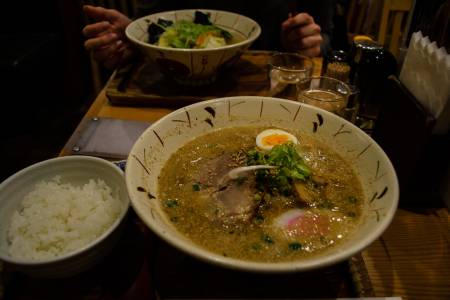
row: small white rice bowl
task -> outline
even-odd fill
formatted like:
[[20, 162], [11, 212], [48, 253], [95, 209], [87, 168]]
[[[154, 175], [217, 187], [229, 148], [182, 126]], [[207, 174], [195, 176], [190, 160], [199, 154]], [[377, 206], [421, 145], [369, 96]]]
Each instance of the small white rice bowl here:
[[88, 183], [81, 186], [75, 186], [70, 183], [61, 183], [61, 176], [57, 176], [49, 181], [42, 181], [37, 183], [34, 189], [25, 196], [20, 209], [15, 211], [12, 217], [8, 233], [9, 253], [12, 257], [26, 259], [38, 260], [54, 258], [82, 247], [99, 237], [117, 218], [122, 210], [122, 204], [109, 186], [101, 179], [90, 179]]
[[7, 179], [0, 185], [0, 260], [4, 261], [14, 270], [21, 271], [33, 276], [53, 278], [70, 276], [86, 270], [108, 254], [120, 236], [129, 204], [123, 173], [120, 169], [112, 163], [99, 158], [83, 156], [71, 156], [52, 159], [38, 163], [20, 171]]

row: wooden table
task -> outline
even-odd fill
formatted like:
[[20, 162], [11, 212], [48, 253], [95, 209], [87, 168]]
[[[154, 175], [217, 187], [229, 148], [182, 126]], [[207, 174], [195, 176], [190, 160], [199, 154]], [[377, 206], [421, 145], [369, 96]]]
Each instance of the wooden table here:
[[[362, 253], [363, 263], [375, 296], [400, 296], [404, 299], [450, 299], [450, 218], [447, 208], [432, 208], [420, 207], [412, 208], [400, 206], [392, 223], [383, 235], [371, 245]], [[115, 106], [110, 104], [103, 90], [95, 100], [81, 123], [62, 151], [60, 155], [71, 155], [73, 147], [85, 123], [93, 117], [99, 117], [116, 118], [130, 120], [155, 121], [174, 110], [169, 108]], [[315, 74], [320, 73], [320, 60], [317, 60]]]

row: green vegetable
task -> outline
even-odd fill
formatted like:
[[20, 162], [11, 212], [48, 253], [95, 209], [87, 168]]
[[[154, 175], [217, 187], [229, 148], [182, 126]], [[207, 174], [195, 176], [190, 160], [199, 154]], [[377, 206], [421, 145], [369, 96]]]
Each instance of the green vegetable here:
[[356, 213], [352, 211], [348, 211], [347, 213], [346, 211], [346, 216], [354, 218], [355, 216], [356, 218]]
[[268, 235], [267, 234], [263, 234], [261, 238], [265, 243], [270, 244], [274, 244], [274, 242], [272, 238]]
[[261, 215], [256, 215], [255, 218], [255, 222], [256, 224], [260, 224], [264, 222], [264, 217]]
[[264, 164], [278, 166], [278, 169], [264, 170], [258, 170], [256, 173], [256, 180], [258, 184], [257, 188], [261, 191], [268, 191], [273, 194], [281, 193], [289, 196], [292, 192], [292, 183], [296, 180], [306, 180], [311, 175], [311, 171], [297, 151], [293, 143], [287, 143], [275, 146], [270, 151], [261, 151], [257, 149], [251, 150], [247, 153], [247, 165], [260, 165]]
[[353, 196], [349, 196], [347, 199], [348, 202], [354, 204], [358, 202], [358, 199], [357, 198]]
[[251, 249], [255, 251], [259, 251], [263, 248], [262, 247], [260, 244], [256, 243], [255, 243], [251, 245]]
[[258, 203], [261, 202], [262, 198], [260, 194], [255, 194], [253, 197], [254, 201]]
[[194, 183], [192, 186], [192, 190], [195, 191], [200, 191], [201, 187], [199, 183]]
[[228, 32], [214, 25], [205, 25], [193, 23], [192, 21], [182, 20], [176, 22], [171, 26], [167, 27], [159, 38], [158, 43], [159, 46], [176, 48], [203, 48], [207, 47], [208, 42], [217, 46], [221, 46], [226, 44], [226, 41], [231, 39], [231, 34]]
[[239, 177], [235, 180], [237, 184], [238, 185], [242, 185], [247, 179], [247, 177]]
[[164, 205], [169, 208], [173, 208], [178, 206], [178, 201], [173, 199], [166, 199], [168, 200], [164, 200]]
[[289, 244], [289, 249], [295, 251], [299, 250], [303, 247], [302, 246], [301, 244], [297, 242], [294, 242]]

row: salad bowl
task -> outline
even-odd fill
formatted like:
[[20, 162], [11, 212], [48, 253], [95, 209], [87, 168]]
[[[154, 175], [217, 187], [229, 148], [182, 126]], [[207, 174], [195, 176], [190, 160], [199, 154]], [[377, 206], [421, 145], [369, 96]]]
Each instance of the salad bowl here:
[[[216, 80], [218, 74], [223, 70], [233, 65], [239, 58], [244, 51], [248, 49], [261, 33], [261, 29], [257, 22], [249, 18], [239, 14], [224, 11], [201, 9], [203, 10], [182, 10], [163, 12], [149, 15], [138, 19], [129, 24], [126, 30], [126, 37], [143, 53], [145, 57], [156, 63], [161, 72], [181, 85], [198, 86], [211, 83]], [[231, 43], [221, 46], [217, 46], [213, 48], [175, 48], [149, 43], [149, 26], [163, 22], [174, 23], [188, 21], [194, 21], [196, 12], [201, 12], [209, 17], [209, 21], [215, 26], [231, 34]], [[183, 36], [178, 38], [188, 41], [191, 37]]]

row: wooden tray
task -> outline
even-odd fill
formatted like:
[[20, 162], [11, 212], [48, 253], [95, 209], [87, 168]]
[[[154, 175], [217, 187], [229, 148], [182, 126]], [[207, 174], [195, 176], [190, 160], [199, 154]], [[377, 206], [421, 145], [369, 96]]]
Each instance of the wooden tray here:
[[248, 51], [243, 54], [238, 62], [230, 69], [219, 76], [216, 81], [210, 85], [199, 87], [190, 87], [182, 86], [162, 75], [154, 64], [139, 62], [125, 67], [116, 71], [112, 76], [106, 87], [106, 94], [112, 104], [120, 105], [137, 106], [147, 105], [156, 106], [176, 106], [185, 105], [209, 99], [231, 96], [246, 95], [254, 95], [258, 96], [269, 95], [270, 83], [268, 75], [268, 58], [272, 52], [266, 51]]

